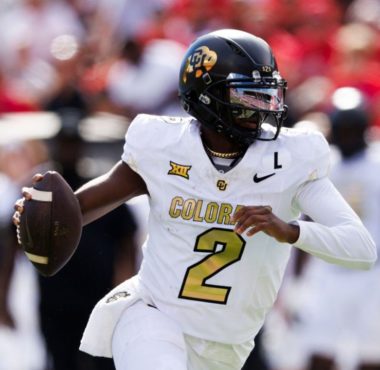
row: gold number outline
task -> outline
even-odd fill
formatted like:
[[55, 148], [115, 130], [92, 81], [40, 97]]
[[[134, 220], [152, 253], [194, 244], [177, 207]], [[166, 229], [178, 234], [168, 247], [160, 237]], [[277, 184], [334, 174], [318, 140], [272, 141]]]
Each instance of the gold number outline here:
[[[245, 248], [246, 242], [241, 236], [230, 229], [216, 228], [211, 228], [197, 236], [194, 248], [194, 252], [210, 253], [204, 258], [187, 268], [179, 294], [178, 298], [220, 304], [227, 304], [228, 298], [231, 290], [230, 286], [217, 285], [207, 284], [206, 281], [227, 267], [237, 262], [241, 259]], [[197, 296], [203, 288], [219, 291], [223, 298], [218, 300], [217, 298], [211, 299], [201, 298]], [[200, 280], [192, 275], [197, 275], [197, 269], [208, 264], [212, 266], [211, 273], [202, 273], [201, 283], [196, 286], [197, 291], [194, 291], [194, 285], [190, 282]], [[201, 243], [211, 234], [216, 234], [216, 236], [212, 241], [212, 246], [208, 243], [208, 249], [199, 248], [205, 243]], [[221, 235], [223, 234], [229, 238], [234, 238], [233, 243], [224, 242], [219, 239], [225, 239]], [[223, 245], [222, 250], [216, 252], [217, 245]], [[229, 257], [223, 261], [215, 261], [220, 257]], [[232, 257], [227, 255], [232, 251], [236, 254]]]

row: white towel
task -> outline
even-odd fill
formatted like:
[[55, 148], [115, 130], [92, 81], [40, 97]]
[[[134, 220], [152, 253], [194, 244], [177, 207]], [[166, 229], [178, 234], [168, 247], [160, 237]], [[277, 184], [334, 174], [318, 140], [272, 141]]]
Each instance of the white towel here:
[[107, 357], [112, 357], [112, 338], [115, 327], [120, 317], [125, 309], [133, 304], [141, 298], [138, 289], [137, 275], [117, 286], [97, 303], [92, 312], [82, 337], [80, 346], [80, 350], [94, 356]]

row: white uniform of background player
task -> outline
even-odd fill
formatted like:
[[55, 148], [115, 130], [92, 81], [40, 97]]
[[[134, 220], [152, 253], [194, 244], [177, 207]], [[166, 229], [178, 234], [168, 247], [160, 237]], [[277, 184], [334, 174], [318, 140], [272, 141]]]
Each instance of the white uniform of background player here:
[[[305, 290], [305, 299], [298, 309], [298, 314], [302, 319], [298, 327], [300, 331], [299, 344], [305, 347], [306, 353], [313, 353], [329, 357], [336, 360], [339, 368], [345, 370], [356, 369], [359, 364], [380, 364], [380, 352], [379, 348], [380, 334], [380, 267], [378, 263], [369, 271], [354, 271], [323, 263], [317, 259], [313, 258], [308, 261], [302, 285]], [[378, 248], [380, 244], [380, 156], [373, 154], [370, 148], [346, 160], [339, 159], [332, 167], [330, 178], [343, 196], [357, 213], [373, 237]]]
[[[380, 268], [378, 264], [369, 271], [355, 271], [324, 263], [317, 259], [311, 257], [307, 262], [305, 274], [297, 284], [297, 289], [289, 297], [289, 291], [285, 291], [287, 301], [292, 301], [297, 295], [299, 299], [289, 303], [294, 306], [298, 304], [293, 313], [298, 319], [292, 326], [285, 329], [284, 336], [291, 342], [295, 339], [295, 346], [304, 353], [298, 353], [306, 359], [307, 355], [316, 354], [328, 357], [335, 360], [339, 369], [346, 370], [355, 369], [359, 363], [380, 363], [379, 341], [380, 337], [380, 287], [379, 282]], [[373, 236], [378, 247], [380, 244], [380, 229], [379, 225], [380, 215], [380, 158], [373, 157], [370, 153], [366, 152], [349, 161], [338, 161], [332, 168], [330, 177], [333, 183], [358, 214]], [[290, 357], [285, 353], [294, 352], [287, 346], [283, 345], [283, 364], [290, 361], [284, 357]]]
[[[380, 267], [378, 263], [371, 271], [355, 271], [324, 263], [315, 258], [309, 258], [303, 268], [302, 275], [290, 280], [281, 294], [282, 303], [269, 320], [266, 345], [271, 357], [276, 359], [272, 365], [277, 369], [287, 368], [298, 369], [308, 368], [307, 362], [316, 356], [331, 360], [331, 365], [319, 365], [319, 368], [331, 368], [345, 370], [360, 369], [362, 365], [379, 367], [380, 361], [379, 343], [380, 339]], [[334, 142], [332, 166], [329, 177], [338, 190], [359, 216], [374, 239], [379, 251], [380, 243], [380, 156], [374, 145], [367, 147], [366, 134], [370, 122], [361, 93], [354, 88], [340, 88], [334, 92], [332, 100], [334, 109], [330, 112], [332, 124], [330, 138]], [[277, 340], [273, 332], [283, 326]]]
[[[261, 327], [276, 298], [292, 246], [277, 241], [261, 232], [252, 237], [240, 236], [233, 231], [232, 215], [240, 205], [270, 205], [277, 216], [288, 222], [297, 218], [301, 212], [310, 215], [316, 222], [299, 221], [300, 237], [295, 246], [327, 261], [353, 268], [369, 268], [376, 258], [373, 242], [359, 219], [341, 197], [327, 178], [329, 163], [329, 148], [322, 134], [283, 129], [277, 140], [268, 142], [258, 141], [251, 145], [239, 163], [226, 173], [220, 173], [214, 166], [205, 152], [200, 135], [198, 122], [190, 118], [169, 118], [139, 114], [128, 129], [122, 159], [144, 179], [150, 195], [149, 235], [143, 248], [144, 258], [139, 274], [110, 292], [94, 309], [82, 340], [81, 349], [94, 355], [114, 357], [117, 369], [233, 370], [240, 369], [253, 346], [253, 339]], [[359, 229], [359, 233], [351, 234], [352, 228]]]
[[[360, 272], [329, 266], [330, 270], [325, 272], [333, 275], [331, 281], [331, 288], [334, 293], [335, 300], [334, 309], [328, 312], [333, 316], [330, 320], [328, 337], [332, 340], [334, 336], [340, 336], [334, 344], [341, 343], [338, 349], [342, 348], [344, 342], [348, 344], [343, 356], [347, 356], [347, 349], [350, 348], [351, 355], [358, 362], [380, 363], [380, 353], [379, 349], [380, 337], [380, 267], [378, 263], [372, 270]], [[380, 229], [379, 225], [380, 215], [380, 157], [372, 156], [370, 151], [366, 151], [347, 161], [339, 161], [332, 169], [330, 178], [343, 196], [357, 213], [373, 237], [378, 248], [380, 248]], [[324, 302], [331, 304], [334, 300], [325, 299]], [[331, 336], [335, 328], [335, 334]]]

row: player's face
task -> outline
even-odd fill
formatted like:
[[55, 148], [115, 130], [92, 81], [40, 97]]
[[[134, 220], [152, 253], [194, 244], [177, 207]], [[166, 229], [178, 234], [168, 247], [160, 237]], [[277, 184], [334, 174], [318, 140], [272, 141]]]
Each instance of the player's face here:
[[260, 114], [257, 112], [250, 110], [242, 110], [242, 113], [238, 116], [234, 117], [234, 124], [237, 125], [241, 128], [249, 130], [255, 130], [259, 127], [260, 121]]
[[263, 88], [254, 86], [249, 83], [232, 83], [228, 90], [229, 96], [229, 101], [233, 108], [231, 109], [233, 123], [241, 129], [249, 131], [254, 131], [259, 129], [261, 124], [268, 115], [269, 114], [264, 112], [280, 111], [284, 109], [283, 103], [284, 99], [283, 93], [283, 89], [277, 88]]

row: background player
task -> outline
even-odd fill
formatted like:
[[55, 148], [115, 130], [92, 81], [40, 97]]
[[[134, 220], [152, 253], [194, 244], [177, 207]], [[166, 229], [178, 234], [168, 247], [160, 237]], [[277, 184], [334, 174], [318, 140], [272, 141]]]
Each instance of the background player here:
[[[380, 369], [380, 362], [378, 347], [380, 332], [378, 321], [380, 298], [378, 286], [379, 268], [377, 264], [373, 270], [364, 272], [348, 271], [332, 265], [321, 264], [317, 259], [309, 259], [306, 263], [301, 281], [304, 288], [307, 292], [306, 299], [297, 307], [308, 315], [308, 319], [301, 322], [299, 340], [306, 345], [306, 351], [309, 355], [310, 369]], [[380, 206], [377, 200], [380, 196], [380, 165], [379, 154], [369, 142], [369, 131], [371, 120], [365, 96], [356, 88], [345, 87], [336, 90], [333, 95], [330, 114], [331, 126], [331, 142], [338, 151], [332, 167], [330, 177], [332, 181], [363, 221], [378, 245], [380, 238], [378, 224], [380, 213]]]

